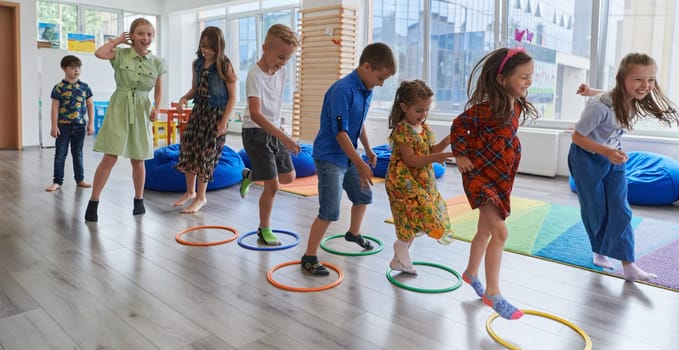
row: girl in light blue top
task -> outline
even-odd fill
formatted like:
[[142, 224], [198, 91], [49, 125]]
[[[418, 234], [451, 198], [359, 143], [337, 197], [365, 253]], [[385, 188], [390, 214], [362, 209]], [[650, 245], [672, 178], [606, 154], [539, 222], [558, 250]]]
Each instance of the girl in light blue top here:
[[[626, 153], [622, 150], [621, 139], [625, 129], [631, 130], [635, 121], [644, 117], [652, 117], [668, 125], [679, 122], [677, 108], [663, 93], [656, 83], [656, 65], [654, 60], [645, 54], [631, 53], [623, 58], [616, 76], [616, 85], [611, 91], [599, 95], [588, 102], [575, 128], [568, 157], [569, 169], [577, 187], [582, 219], [592, 247], [594, 264], [604, 268], [614, 268], [608, 257], [621, 260], [625, 279], [629, 281], [648, 281], [658, 276], [642, 270], [634, 262], [634, 236], [631, 224], [632, 213], [627, 198], [627, 187], [625, 163], [628, 158]], [[589, 94], [596, 92], [582, 85], [578, 93]]]

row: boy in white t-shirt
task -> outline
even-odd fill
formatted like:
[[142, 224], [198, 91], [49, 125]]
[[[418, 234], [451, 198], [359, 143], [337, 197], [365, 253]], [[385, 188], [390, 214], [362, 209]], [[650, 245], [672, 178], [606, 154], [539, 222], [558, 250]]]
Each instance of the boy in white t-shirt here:
[[246, 90], [248, 101], [243, 117], [242, 139], [244, 148], [251, 163], [251, 169], [244, 169], [240, 191], [241, 197], [246, 198], [251, 181], [264, 181], [264, 188], [259, 201], [259, 213], [260, 221], [258, 231], [258, 238], [268, 245], [281, 245], [280, 241], [271, 230], [270, 220], [274, 198], [279, 188], [279, 184], [287, 184], [292, 182], [296, 176], [290, 153], [297, 154], [300, 150], [300, 145], [282, 130], [281, 103], [286, 75], [285, 66], [300, 44], [294, 32], [286, 25], [276, 24], [269, 28], [262, 48], [263, 53], [260, 59], [249, 70], [246, 82]]

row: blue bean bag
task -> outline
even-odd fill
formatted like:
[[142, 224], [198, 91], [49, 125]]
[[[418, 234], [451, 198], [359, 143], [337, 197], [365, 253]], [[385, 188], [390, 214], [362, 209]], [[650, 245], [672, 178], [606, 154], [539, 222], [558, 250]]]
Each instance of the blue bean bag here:
[[[182, 192], [186, 191], [185, 175], [174, 168], [179, 158], [179, 144], [175, 144], [159, 148], [154, 151], [154, 158], [145, 161], [146, 174], [145, 187], [147, 189], [166, 192]], [[241, 172], [244, 167], [243, 162], [236, 152], [227, 146], [224, 146], [222, 152], [219, 162], [214, 171], [213, 181], [209, 183], [207, 189], [212, 190], [218, 189], [230, 186], [241, 182], [242, 178]]]
[[[673, 159], [663, 155], [647, 152], [628, 152], [629, 159], [626, 163], [626, 174], [628, 186], [628, 200], [630, 204], [639, 205], [669, 205], [678, 200], [679, 200], [679, 161]], [[569, 184], [573, 192], [578, 192], [572, 176], [569, 179]]]
[[[309, 144], [300, 144], [301, 151], [296, 155], [291, 156], [294, 168], [296, 173], [296, 177], [306, 177], [311, 176], [316, 174], [315, 164], [312, 155], [313, 149], [313, 145]], [[238, 153], [243, 162], [245, 167], [251, 168], [251, 163], [248, 156], [246, 151], [242, 148]]]
[[[392, 152], [391, 145], [385, 144], [371, 148], [376, 155], [377, 159], [376, 166], [373, 170], [373, 176], [384, 178], [386, 176], [387, 169], [390, 161], [390, 157]], [[436, 178], [439, 178], [445, 174], [446, 167], [439, 163], [433, 163], [433, 167]], [[363, 153], [362, 158], [365, 162], [368, 160], [367, 156]]]

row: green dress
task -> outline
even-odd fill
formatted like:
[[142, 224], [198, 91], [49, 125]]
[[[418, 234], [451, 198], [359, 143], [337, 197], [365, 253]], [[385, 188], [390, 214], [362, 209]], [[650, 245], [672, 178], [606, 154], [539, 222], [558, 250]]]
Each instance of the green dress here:
[[122, 156], [136, 160], [153, 159], [153, 145], [152, 124], [149, 118], [151, 103], [149, 96], [150, 91], [155, 85], [156, 79], [165, 72], [163, 61], [150, 53], [140, 57], [132, 48], [115, 48], [116, 56], [111, 61], [114, 71], [116, 89], [111, 97], [103, 124], [96, 138], [93, 150], [107, 154]]
[[407, 241], [422, 233], [426, 234], [433, 238], [438, 239], [445, 235], [451, 235], [453, 231], [450, 223], [446, 204], [437, 188], [432, 164], [419, 168], [409, 168], [401, 157], [398, 145], [403, 144], [409, 145], [417, 155], [429, 155], [431, 146], [435, 141], [435, 136], [427, 124], [423, 124], [422, 132], [419, 133], [406, 122], [401, 122], [394, 129], [390, 137], [390, 141], [393, 147], [385, 180], [385, 185], [389, 200], [398, 239]]

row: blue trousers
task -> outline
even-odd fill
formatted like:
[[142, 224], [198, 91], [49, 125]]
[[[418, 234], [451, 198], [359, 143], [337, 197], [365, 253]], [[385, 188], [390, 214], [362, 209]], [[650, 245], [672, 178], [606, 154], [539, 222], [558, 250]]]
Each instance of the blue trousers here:
[[86, 131], [86, 125], [82, 124], [58, 124], [60, 135], [56, 138], [55, 145], [54, 171], [53, 178], [53, 182], [63, 186], [65, 160], [68, 152], [69, 142], [70, 144], [71, 154], [73, 158], [73, 167], [75, 182], [79, 183], [84, 180], [83, 153], [83, 148]]
[[634, 232], [631, 224], [632, 212], [627, 199], [627, 186], [625, 164], [614, 165], [604, 156], [587, 151], [572, 143], [568, 155], [568, 166], [577, 188], [577, 193], [581, 211], [582, 221], [589, 237], [593, 252], [627, 262], [634, 262]]

